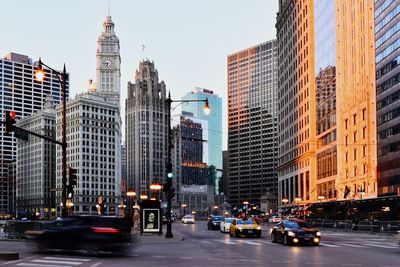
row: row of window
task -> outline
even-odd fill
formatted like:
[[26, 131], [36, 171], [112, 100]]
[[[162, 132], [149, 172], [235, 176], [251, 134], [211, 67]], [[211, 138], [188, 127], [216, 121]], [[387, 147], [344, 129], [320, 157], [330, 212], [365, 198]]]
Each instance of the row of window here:
[[384, 75], [388, 73], [392, 70], [396, 68], [396, 67], [400, 65], [400, 55], [399, 55], [390, 62], [381, 68], [376, 71], [376, 78], [378, 79]]
[[400, 47], [400, 39], [398, 39], [391, 44], [385, 49], [380, 53], [377, 55], [376, 56], [376, 64], [377, 64], [383, 60], [385, 58], [391, 54], [395, 51]]
[[395, 9], [394, 9], [383, 19], [378, 23], [375, 26], [375, 32], [378, 32], [394, 18], [400, 13], [400, 7], [398, 4]]
[[400, 30], [400, 21], [396, 23], [392, 28], [385, 32], [385, 34], [380, 37], [376, 42], [376, 48], [377, 48], [391, 37]]

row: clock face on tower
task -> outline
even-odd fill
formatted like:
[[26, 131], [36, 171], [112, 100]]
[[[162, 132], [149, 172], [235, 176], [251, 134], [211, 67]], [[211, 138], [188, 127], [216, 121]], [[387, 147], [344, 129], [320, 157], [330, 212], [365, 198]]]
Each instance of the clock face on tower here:
[[113, 60], [110, 58], [103, 58], [102, 61], [102, 67], [107, 69], [108, 68], [114, 67], [113, 66]]

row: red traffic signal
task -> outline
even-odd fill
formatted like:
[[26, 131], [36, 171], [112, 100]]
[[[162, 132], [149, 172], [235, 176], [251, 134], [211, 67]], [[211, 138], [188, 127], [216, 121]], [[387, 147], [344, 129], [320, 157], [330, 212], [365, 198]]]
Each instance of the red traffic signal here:
[[16, 117], [16, 112], [14, 111], [6, 111], [6, 115], [5, 128], [7, 133], [9, 133], [13, 131], [14, 129], [13, 125], [17, 122], [15, 121]]

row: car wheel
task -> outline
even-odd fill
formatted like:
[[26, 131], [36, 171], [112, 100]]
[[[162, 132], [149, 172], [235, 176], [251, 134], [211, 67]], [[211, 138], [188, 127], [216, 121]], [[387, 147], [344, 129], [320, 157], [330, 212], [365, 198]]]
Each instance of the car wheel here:
[[275, 233], [271, 233], [271, 240], [274, 244], [275, 243], [277, 242], [276, 238]]
[[290, 245], [289, 239], [288, 239], [287, 235], [285, 235], [283, 241], [284, 245], [286, 245], [286, 246]]

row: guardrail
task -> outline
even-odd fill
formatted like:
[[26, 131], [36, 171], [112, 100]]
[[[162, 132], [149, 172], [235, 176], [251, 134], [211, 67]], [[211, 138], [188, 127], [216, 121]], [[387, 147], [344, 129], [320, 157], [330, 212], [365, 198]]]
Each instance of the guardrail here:
[[354, 230], [374, 232], [380, 232], [395, 233], [400, 230], [400, 221], [377, 221], [359, 220], [361, 221], [353, 220], [308, 220], [314, 227], [323, 228], [341, 229], [346, 230]]

